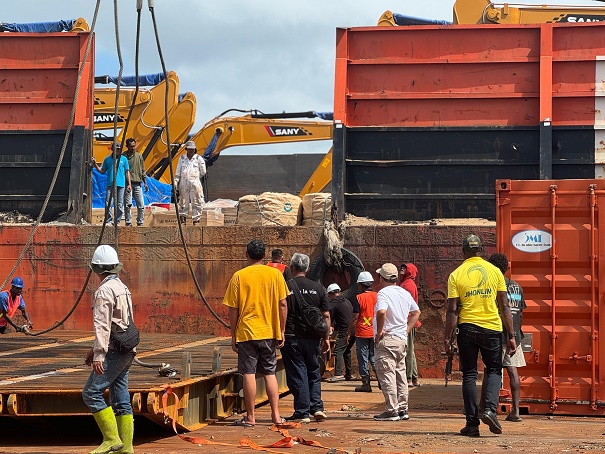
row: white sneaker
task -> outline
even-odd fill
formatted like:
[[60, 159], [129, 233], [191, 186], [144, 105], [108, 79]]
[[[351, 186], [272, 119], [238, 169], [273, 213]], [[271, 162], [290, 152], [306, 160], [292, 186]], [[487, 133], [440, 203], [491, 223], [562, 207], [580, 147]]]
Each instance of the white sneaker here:
[[322, 421], [328, 418], [324, 411], [316, 411], [313, 415], [316, 421]]
[[386, 411], [374, 416], [373, 419], [377, 421], [398, 421], [401, 419], [398, 412], [390, 412]]
[[297, 415], [293, 415], [289, 417], [286, 417], [285, 419], [286, 421], [304, 423], [310, 423], [310, 419], [308, 416], [302, 417], [301, 417]]

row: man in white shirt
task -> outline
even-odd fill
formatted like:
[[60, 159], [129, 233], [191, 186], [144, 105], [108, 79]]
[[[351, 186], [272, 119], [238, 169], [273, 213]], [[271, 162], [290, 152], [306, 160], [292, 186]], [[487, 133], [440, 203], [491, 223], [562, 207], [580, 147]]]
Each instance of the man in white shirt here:
[[189, 208], [190, 203], [192, 206], [192, 219], [194, 225], [199, 223], [201, 217], [204, 200], [201, 178], [206, 174], [206, 167], [205, 162], [202, 156], [196, 154], [197, 151], [195, 142], [189, 141], [186, 145], [186, 155], [183, 155], [179, 158], [176, 171], [174, 178], [174, 185], [178, 194], [179, 212], [181, 218], [181, 222], [185, 223]]
[[408, 334], [418, 320], [420, 313], [419, 307], [412, 297], [409, 292], [397, 285], [398, 269], [393, 263], [385, 263], [376, 272], [379, 276], [381, 289], [378, 293], [375, 314], [374, 326], [375, 334], [375, 364], [377, 375], [385, 400], [386, 410], [380, 414], [373, 416], [376, 421], [387, 421], [408, 420], [408, 388], [405, 362]]

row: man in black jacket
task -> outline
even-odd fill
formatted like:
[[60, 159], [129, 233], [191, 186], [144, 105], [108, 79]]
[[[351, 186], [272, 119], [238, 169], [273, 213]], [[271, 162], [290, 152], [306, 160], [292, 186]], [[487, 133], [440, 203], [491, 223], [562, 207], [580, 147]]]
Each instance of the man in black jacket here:
[[[285, 343], [281, 350], [288, 386], [294, 397], [294, 413], [285, 420], [308, 423], [312, 414], [317, 421], [327, 419], [321, 397], [321, 378], [319, 362], [319, 354], [324, 353], [329, 353], [329, 329], [323, 339], [317, 339], [308, 332], [300, 317], [295, 293], [287, 296], [288, 312], [285, 333]], [[292, 281], [296, 282], [303, 300], [306, 304], [318, 307], [326, 320], [327, 325], [330, 326], [329, 303], [328, 296], [323, 286], [305, 277], [309, 267], [310, 259], [306, 254], [296, 253], [292, 256], [290, 267], [293, 277], [288, 283], [289, 289], [293, 290]]]
[[[348, 346], [347, 338], [348, 328], [351, 322], [353, 315], [353, 308], [350, 301], [340, 294], [341, 290], [338, 284], [334, 283], [328, 286], [327, 290], [330, 301], [329, 307], [330, 317], [333, 323], [333, 327], [336, 334], [336, 341], [334, 349], [335, 364], [334, 371], [334, 376], [327, 381], [331, 382], [342, 381], [352, 376], [351, 355], [351, 350]], [[345, 374], [343, 376], [343, 363], [344, 365]]]

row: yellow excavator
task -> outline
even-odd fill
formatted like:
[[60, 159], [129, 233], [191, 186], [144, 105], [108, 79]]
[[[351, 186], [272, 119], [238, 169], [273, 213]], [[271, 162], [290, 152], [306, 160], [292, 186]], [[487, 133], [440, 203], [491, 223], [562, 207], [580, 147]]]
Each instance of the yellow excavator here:
[[[257, 111], [241, 116], [224, 116], [231, 111], [226, 111], [209, 121], [195, 134], [189, 139], [195, 142], [200, 153], [204, 153], [205, 159], [210, 162], [214, 161], [222, 151], [230, 147], [239, 146], [312, 141], [332, 139], [333, 121], [308, 120], [300, 118], [313, 118], [317, 115], [313, 112], [266, 114]], [[309, 180], [300, 195], [312, 192], [320, 192], [331, 180], [331, 158], [332, 154], [330, 150]], [[147, 174], [165, 183], [170, 184], [170, 173], [168, 169], [169, 162], [166, 153], [161, 153], [155, 157], [155, 164], [151, 167], [147, 167]], [[172, 161], [174, 170], [180, 156], [185, 152], [184, 143], [178, 149], [174, 150]]]
[[[226, 116], [227, 111], [209, 121], [204, 127], [189, 139], [195, 141], [201, 153], [205, 151], [216, 136], [211, 154], [206, 158], [213, 161], [226, 147], [321, 140], [330, 140], [332, 136], [332, 122], [304, 120], [299, 119], [315, 117], [314, 112], [270, 114], [266, 115], [256, 111], [240, 116]], [[127, 88], [121, 89], [118, 100], [118, 113], [117, 124], [121, 131], [117, 138], [118, 142], [123, 136], [137, 139], [137, 149], [144, 157], [147, 174], [170, 185], [170, 173], [168, 169], [168, 148], [164, 116], [164, 96], [166, 84], [162, 82], [148, 89], [140, 89], [136, 97], [133, 89]], [[100, 162], [109, 154], [113, 138], [105, 135], [99, 131], [113, 128], [115, 111], [115, 88], [95, 88], [94, 112], [95, 138], [93, 152], [95, 159]], [[186, 93], [176, 105], [172, 104], [169, 110], [169, 126], [174, 168], [181, 154], [185, 152], [184, 145], [195, 121], [196, 101], [194, 93]], [[332, 150], [330, 149], [301, 191], [300, 196], [323, 190], [331, 181]], [[171, 71], [168, 75], [169, 96], [171, 101], [178, 88], [178, 77]], [[124, 130], [127, 114], [134, 100], [134, 105], [128, 130]], [[101, 82], [104, 75], [96, 79]]]
[[[140, 89], [134, 102], [134, 106], [128, 129], [125, 129], [125, 122], [134, 97], [135, 90], [131, 88], [120, 89], [120, 94], [118, 100], [118, 114], [117, 123], [120, 131], [115, 140], [120, 141], [124, 137], [132, 137], [136, 139], [139, 151], [145, 150], [151, 142], [161, 144], [159, 138], [165, 128], [165, 94], [168, 89], [169, 117], [179, 104], [178, 95], [179, 80], [177, 75], [174, 71], [170, 71], [167, 78], [149, 89]], [[94, 123], [95, 135], [93, 145], [93, 156], [99, 163], [108, 155], [114, 138], [103, 134], [101, 130], [113, 128], [114, 122], [115, 100], [116, 88], [94, 88]], [[193, 94], [189, 94], [183, 106], [191, 107], [195, 116], [195, 98]], [[189, 128], [194, 124], [191, 120]], [[181, 110], [186, 110], [182, 106]]]
[[[456, 0], [453, 9], [453, 24], [520, 24], [553, 23], [559, 22], [566, 23], [581, 23], [605, 20], [605, 7], [588, 5], [584, 6], [550, 5], [545, 4], [539, 5], [534, 5], [510, 3], [493, 3], [488, 0]], [[383, 13], [378, 22], [379, 26], [444, 24], [446, 21], [434, 21], [407, 17], [387, 10]]]

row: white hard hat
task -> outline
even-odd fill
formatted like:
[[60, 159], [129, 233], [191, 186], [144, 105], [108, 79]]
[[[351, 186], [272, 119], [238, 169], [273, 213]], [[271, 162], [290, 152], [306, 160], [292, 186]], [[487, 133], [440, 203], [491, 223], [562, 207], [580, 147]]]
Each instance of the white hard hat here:
[[188, 141], [186, 144], [186, 149], [195, 149], [197, 148], [195, 142], [193, 141]]
[[357, 283], [370, 283], [374, 282], [374, 280], [370, 272], [366, 271], [362, 271], [359, 275], [357, 279]]
[[91, 261], [91, 264], [96, 265], [118, 265], [119, 261], [117, 253], [114, 248], [108, 245], [101, 245], [96, 248]]
[[327, 293], [338, 292], [342, 291], [338, 284], [334, 283], [331, 283], [327, 288]]

